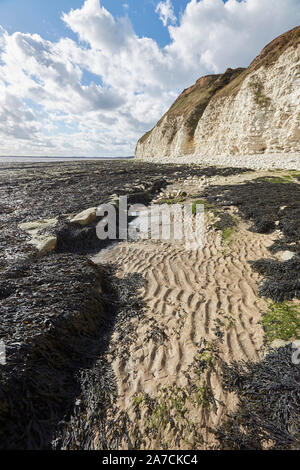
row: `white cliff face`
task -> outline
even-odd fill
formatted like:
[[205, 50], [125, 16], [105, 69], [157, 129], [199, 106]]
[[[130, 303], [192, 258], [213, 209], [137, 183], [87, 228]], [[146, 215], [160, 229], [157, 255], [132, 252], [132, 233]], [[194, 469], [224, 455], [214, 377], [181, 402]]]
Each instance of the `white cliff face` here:
[[141, 158], [146, 157], [155, 157], [159, 155], [166, 156], [179, 156], [183, 153], [182, 150], [187, 139], [183, 123], [184, 121], [183, 116], [173, 120], [168, 119], [168, 116], [165, 116], [160, 124], [154, 127], [147, 139], [143, 142], [138, 142], [136, 150], [136, 157]]
[[295, 152], [300, 151], [300, 48], [296, 49], [290, 48], [281, 56], [274, 66], [268, 68], [262, 67], [247, 77], [236, 97], [232, 97], [217, 99], [211, 101], [198, 124], [194, 137], [195, 145], [194, 153], [199, 154], [203, 153], [210, 154], [237, 154]]
[[204, 156], [229, 155], [239, 156], [252, 154], [275, 153], [300, 153], [300, 47], [289, 47], [272, 66], [262, 67], [247, 75], [241, 87], [236, 95], [223, 96], [217, 94], [212, 98], [199, 121], [194, 134], [194, 139], [189, 136], [182, 116], [172, 122], [165, 116], [160, 124], [156, 126], [146, 138], [138, 143], [136, 150], [136, 158], [151, 158], [178, 157], [186, 155]]

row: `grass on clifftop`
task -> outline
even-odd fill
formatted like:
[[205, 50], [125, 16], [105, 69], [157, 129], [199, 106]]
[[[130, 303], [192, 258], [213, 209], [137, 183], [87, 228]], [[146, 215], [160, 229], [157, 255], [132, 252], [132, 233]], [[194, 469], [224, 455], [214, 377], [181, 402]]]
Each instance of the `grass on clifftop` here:
[[[161, 124], [164, 118], [168, 115], [168, 121], [174, 128], [174, 130], [169, 137], [169, 142], [170, 144], [177, 132], [176, 120], [179, 116], [183, 117], [190, 139], [192, 139], [197, 125], [210, 101], [216, 93], [230, 83], [237, 76], [241, 74], [244, 70], [243, 68], [233, 69], [228, 68], [224, 74], [210, 75], [201, 78], [191, 87], [183, 91], [173, 104], [167, 113], [158, 121], [157, 126]], [[152, 131], [148, 131], [139, 141], [140, 144], [144, 143], [150, 135]]]
[[286, 50], [290, 47], [296, 48], [300, 43], [300, 26], [299, 26], [281, 35], [268, 44], [254, 60], [247, 69], [245, 69], [242, 73], [219, 92], [219, 96], [235, 96], [239, 91], [246, 77], [260, 68], [265, 67], [267, 68], [273, 65]]

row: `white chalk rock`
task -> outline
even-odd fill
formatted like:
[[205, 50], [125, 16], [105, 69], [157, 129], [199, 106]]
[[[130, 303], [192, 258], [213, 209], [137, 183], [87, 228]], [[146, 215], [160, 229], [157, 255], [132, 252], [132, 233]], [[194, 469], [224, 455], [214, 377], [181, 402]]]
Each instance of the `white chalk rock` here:
[[295, 255], [296, 254], [290, 251], [286, 251], [282, 253], [281, 256], [282, 261], [288, 261], [292, 259], [292, 257], [293, 259]]
[[73, 223], [77, 223], [83, 226], [87, 225], [96, 219], [97, 215], [96, 216], [97, 211], [97, 207], [93, 207], [93, 208], [86, 209], [86, 210], [78, 214], [70, 220], [72, 224]]
[[49, 227], [54, 226], [57, 224], [57, 219], [44, 219], [36, 221], [19, 224], [19, 228], [24, 231], [30, 233], [28, 234], [37, 233], [42, 230]]
[[291, 343], [290, 341], [286, 341], [279, 339], [275, 339], [270, 345], [270, 349], [277, 349], [285, 346]]
[[53, 236], [46, 236], [44, 237], [39, 237], [31, 241], [31, 244], [35, 246], [40, 253], [48, 253], [55, 250], [57, 246], [57, 238]]
[[40, 253], [47, 253], [55, 250], [57, 245], [57, 237], [47, 234], [43, 235], [39, 235], [39, 232], [44, 229], [55, 226], [57, 223], [57, 219], [45, 219], [21, 224], [20, 223], [19, 228], [27, 233], [31, 238], [29, 243], [35, 247]]
[[[285, 38], [289, 47], [283, 48], [280, 54], [276, 52], [274, 60], [269, 64], [269, 54], [261, 55], [256, 67], [251, 66], [246, 74], [239, 75], [239, 86], [222, 88], [221, 93], [215, 93], [198, 122], [191, 140], [189, 123], [186, 117], [187, 100], [193, 103], [191, 92], [200, 85], [199, 90], [208, 90], [211, 85], [204, 76], [197, 84], [186, 90], [178, 100], [175, 117], [172, 109], [168, 111], [152, 130], [139, 141], [136, 148], [136, 157], [148, 161], [159, 161], [163, 163], [179, 162], [184, 163], [199, 163], [213, 165], [240, 165], [257, 168], [285, 168], [298, 169], [300, 147], [299, 128], [299, 49], [288, 31]], [[197, 108], [195, 103], [189, 108], [189, 112], [194, 112]], [[278, 47], [274, 41], [273, 51]], [[277, 166], [281, 159], [283, 166]], [[261, 93], [260, 100], [257, 96]]]

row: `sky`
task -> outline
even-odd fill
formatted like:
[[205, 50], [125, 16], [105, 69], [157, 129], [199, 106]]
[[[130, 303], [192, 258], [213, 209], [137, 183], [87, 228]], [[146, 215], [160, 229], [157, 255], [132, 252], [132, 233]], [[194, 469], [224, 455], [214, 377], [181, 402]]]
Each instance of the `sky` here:
[[77, 156], [133, 156], [137, 140], [157, 122], [183, 89], [191, 85], [203, 75], [223, 72], [229, 67], [248, 66], [264, 46], [278, 35], [300, 24], [300, 0], [84, 0], [0, 0], [0, 155]]

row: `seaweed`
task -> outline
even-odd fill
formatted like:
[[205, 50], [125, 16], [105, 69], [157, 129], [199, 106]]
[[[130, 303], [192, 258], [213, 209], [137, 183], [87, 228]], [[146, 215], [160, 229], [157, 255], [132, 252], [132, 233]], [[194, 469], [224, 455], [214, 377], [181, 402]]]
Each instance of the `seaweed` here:
[[270, 304], [268, 311], [263, 314], [262, 324], [264, 329], [267, 343], [270, 344], [275, 340], [279, 339], [283, 341], [296, 340], [300, 339], [300, 310], [294, 305], [290, 305], [287, 301], [282, 303], [278, 303]]
[[237, 207], [240, 215], [243, 219], [252, 223], [250, 230], [259, 233], [272, 233], [279, 229], [282, 234], [269, 249], [272, 254], [282, 250], [288, 250], [296, 254], [292, 260], [282, 262], [270, 259], [259, 260], [251, 262], [252, 268], [264, 276], [259, 288], [259, 294], [278, 302], [300, 298], [300, 195], [299, 185], [286, 179], [282, 182], [275, 184], [262, 177], [237, 185], [213, 186], [207, 189], [203, 195], [209, 203], [219, 207], [226, 205]]
[[259, 288], [259, 295], [269, 298], [276, 302], [282, 302], [286, 300], [291, 300], [295, 298], [300, 298], [300, 257], [297, 256], [290, 260], [283, 262], [271, 259], [264, 259], [253, 262], [251, 262], [252, 268], [259, 273], [266, 277], [261, 282]]
[[[88, 400], [97, 402], [99, 417], [104, 418], [100, 411], [112, 405], [114, 391], [113, 373], [105, 358], [105, 353], [108, 347], [111, 332], [120, 311], [120, 305], [123, 305], [123, 317], [135, 314], [140, 307], [138, 296], [133, 294], [132, 286], [141, 286], [141, 281], [136, 278], [114, 281], [114, 270], [95, 265], [86, 258], [81, 256], [57, 254], [41, 258], [37, 257], [13, 264], [0, 274], [1, 281], [8, 274], [7, 288], [11, 288], [11, 296], [0, 299], [1, 315], [1, 327], [0, 336], [6, 347], [7, 364], [0, 368], [0, 448], [8, 450], [43, 450], [52, 448], [52, 441], [56, 441], [59, 431], [70, 419], [79, 397], [88, 394]], [[78, 433], [86, 429], [82, 427]]]
[[235, 394], [239, 400], [235, 412], [230, 414], [222, 425], [212, 431], [216, 435], [221, 449], [232, 450], [251, 450], [274, 449], [278, 450], [299, 449], [300, 445], [300, 370], [299, 365], [294, 364], [292, 360], [294, 352], [290, 345], [272, 351], [261, 362], [235, 362], [229, 365], [222, 363], [223, 385], [226, 390]]

